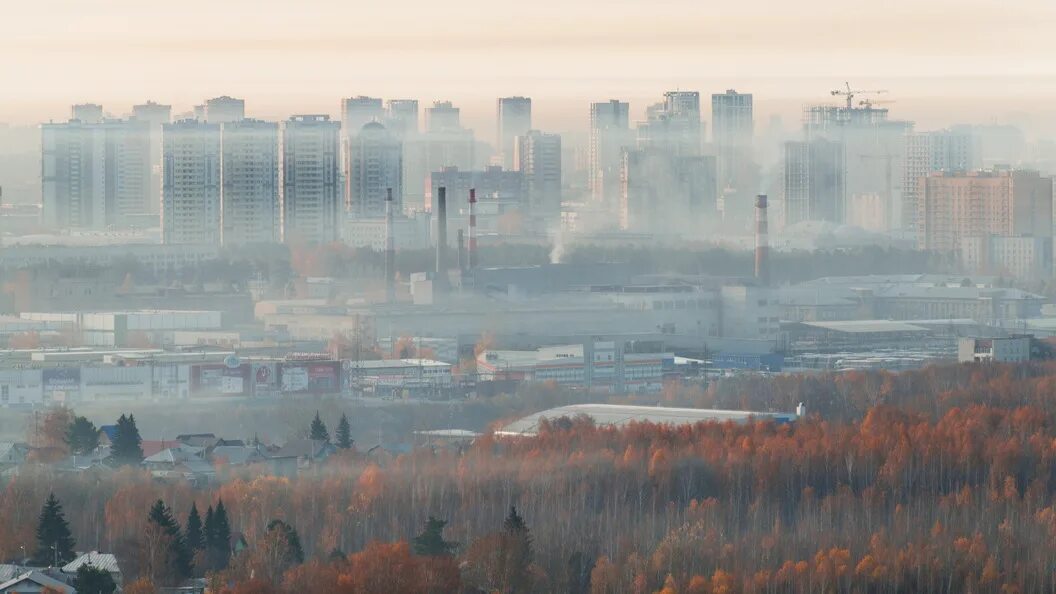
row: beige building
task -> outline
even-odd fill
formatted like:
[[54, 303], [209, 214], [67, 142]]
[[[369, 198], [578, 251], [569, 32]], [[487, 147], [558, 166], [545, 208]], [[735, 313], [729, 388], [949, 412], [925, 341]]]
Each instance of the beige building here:
[[968, 237], [1024, 237], [1051, 238], [1053, 234], [1052, 201], [1053, 191], [1052, 178], [1040, 176], [1037, 171], [1013, 171], [938, 172], [920, 179], [917, 228], [918, 247], [925, 250], [944, 252], [953, 252], [961, 249], [962, 239]]

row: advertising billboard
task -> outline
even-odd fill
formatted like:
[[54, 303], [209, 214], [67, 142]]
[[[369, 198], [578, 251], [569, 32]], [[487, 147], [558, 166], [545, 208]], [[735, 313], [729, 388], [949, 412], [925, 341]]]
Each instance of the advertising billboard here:
[[340, 361], [317, 361], [315, 362], [285, 362], [280, 367], [280, 385], [283, 393], [325, 394], [340, 392]]
[[67, 402], [77, 400], [80, 393], [81, 377], [81, 367], [57, 367], [42, 369], [42, 379], [43, 397], [45, 402]]
[[251, 369], [249, 364], [228, 365], [224, 364], [203, 364], [192, 366], [190, 382], [191, 394], [197, 396], [219, 395], [224, 396], [249, 396], [251, 385], [250, 377]]

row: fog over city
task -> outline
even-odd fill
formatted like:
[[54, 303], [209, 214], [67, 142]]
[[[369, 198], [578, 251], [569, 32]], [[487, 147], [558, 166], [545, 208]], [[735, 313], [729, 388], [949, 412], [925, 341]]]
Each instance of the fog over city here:
[[713, 3], [679, 0], [352, 3], [326, 0], [40, 1], [8, 1], [0, 17], [0, 594], [570, 593], [589, 594], [1027, 593], [1056, 591], [1056, 260], [1053, 180], [1056, 175], [1056, 4], [1039, 0], [893, 0], [868, 6], [825, 0]]

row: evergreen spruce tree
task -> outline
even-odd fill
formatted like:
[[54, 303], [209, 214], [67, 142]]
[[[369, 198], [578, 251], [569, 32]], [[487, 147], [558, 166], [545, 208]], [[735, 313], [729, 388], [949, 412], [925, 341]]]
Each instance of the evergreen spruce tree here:
[[86, 418], [82, 416], [77, 416], [73, 421], [68, 428], [66, 433], [65, 440], [70, 449], [71, 453], [78, 455], [86, 455], [94, 451], [99, 446], [99, 439], [98, 430], [94, 424]]
[[342, 415], [338, 425], [335, 434], [337, 448], [345, 449], [349, 449], [353, 446], [353, 441], [351, 438], [349, 423], [345, 414]]
[[73, 539], [60, 502], [53, 493], [48, 496], [39, 516], [37, 531], [37, 548], [32, 558], [34, 564], [40, 566], [55, 566], [59, 567], [75, 559], [74, 547], [75, 543]]
[[451, 556], [457, 547], [456, 543], [445, 541], [442, 534], [444, 528], [447, 522], [429, 515], [424, 532], [413, 539], [413, 549], [415, 554], [421, 556]]
[[276, 536], [282, 540], [285, 544], [285, 549], [283, 552], [281, 562], [287, 567], [303, 563], [304, 559], [303, 549], [296, 531], [292, 526], [281, 520], [276, 519], [269, 522], [266, 530], [269, 535]]
[[329, 442], [330, 438], [328, 430], [325, 424], [321, 420], [318, 410], [310, 426], [309, 436], [312, 440]]
[[117, 586], [109, 572], [106, 570], [86, 563], [81, 565], [78, 569], [72, 585], [78, 594], [113, 594], [116, 590]]
[[123, 413], [117, 422], [116, 434], [111, 445], [111, 457], [120, 464], [133, 465], [141, 463], [144, 457], [141, 445], [142, 441], [133, 414], [126, 417]]
[[203, 531], [203, 524], [195, 503], [192, 502], [192, 506], [188, 515], [185, 527], [185, 535], [186, 545], [193, 555], [194, 552], [205, 548], [205, 539]]
[[190, 577], [192, 572], [192, 557], [178, 523], [173, 517], [170, 510], [166, 507], [163, 501], [158, 499], [152, 507], [149, 513], [149, 521], [159, 527], [170, 537], [168, 557], [168, 561], [172, 569], [172, 573], [179, 579], [185, 579]]
[[230, 541], [231, 537], [231, 529], [223, 502], [219, 500], [215, 510], [211, 506], [207, 511], [204, 534], [208, 561], [211, 569], [215, 571], [227, 568], [230, 559], [231, 551]]
[[515, 507], [511, 506], [509, 515], [505, 518], [499, 554], [504, 586], [504, 591], [514, 593], [527, 592], [531, 590], [531, 582], [530, 567], [533, 555], [531, 539], [528, 528], [523, 519], [518, 513]]

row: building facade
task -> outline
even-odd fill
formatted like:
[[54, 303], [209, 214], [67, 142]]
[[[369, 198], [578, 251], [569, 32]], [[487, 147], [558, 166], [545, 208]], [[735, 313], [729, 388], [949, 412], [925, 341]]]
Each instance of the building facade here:
[[527, 97], [505, 97], [497, 99], [496, 105], [496, 127], [497, 131], [496, 148], [504, 168], [511, 170], [514, 166], [514, 146], [517, 138], [526, 134], [532, 127], [531, 99]]
[[222, 200], [221, 217], [222, 227], [221, 240], [224, 245], [237, 245], [278, 242], [281, 236], [280, 231], [281, 214], [280, 201], [279, 129], [277, 123], [245, 119], [224, 124], [222, 128]]
[[524, 192], [526, 210], [533, 218], [549, 220], [559, 218], [561, 209], [562, 169], [561, 136], [532, 130], [517, 138], [516, 153], [516, 169], [521, 172], [524, 178]]
[[1049, 238], [1053, 235], [1052, 195], [1053, 189], [1052, 178], [1041, 176], [1038, 172], [1025, 170], [1007, 171], [934, 172], [919, 181], [919, 199], [917, 225], [917, 239], [919, 249], [950, 253], [960, 250], [962, 238], [995, 236]]
[[623, 151], [634, 146], [634, 138], [629, 127], [629, 104], [615, 99], [604, 102], [592, 103], [590, 113], [589, 162], [589, 176], [588, 181], [593, 202], [603, 204], [615, 204], [619, 193]]
[[189, 120], [184, 120], [163, 126], [162, 240], [166, 243], [215, 244], [220, 242], [221, 198], [221, 125]]
[[952, 172], [967, 171], [977, 168], [978, 160], [973, 149], [973, 138], [968, 130], [941, 130], [908, 134], [906, 138], [906, 146], [903, 187], [903, 216], [902, 225], [905, 230], [916, 230], [919, 204], [920, 180], [933, 172], [944, 171]]
[[325, 115], [294, 115], [286, 122], [283, 129], [282, 234], [284, 243], [325, 243], [335, 241], [338, 237], [341, 216], [342, 192], [340, 185], [340, 123], [332, 121]]
[[387, 194], [391, 190], [394, 212], [401, 213], [403, 209], [403, 195], [402, 142], [380, 123], [374, 121], [366, 123], [359, 132], [347, 140], [346, 156], [348, 215], [354, 218], [384, 218]]
[[845, 175], [844, 150], [842, 144], [822, 139], [788, 142], [784, 146], [783, 188], [784, 192], [784, 219], [786, 226], [806, 221], [828, 221], [841, 224], [846, 218]]

